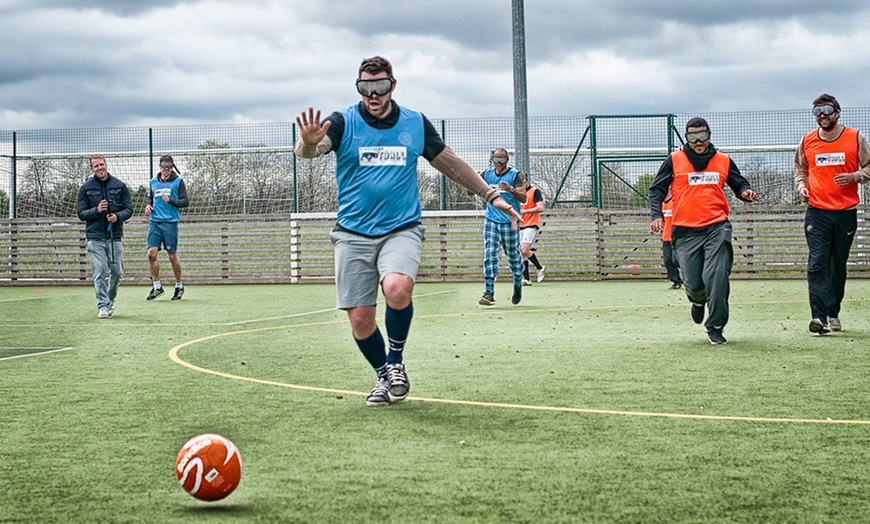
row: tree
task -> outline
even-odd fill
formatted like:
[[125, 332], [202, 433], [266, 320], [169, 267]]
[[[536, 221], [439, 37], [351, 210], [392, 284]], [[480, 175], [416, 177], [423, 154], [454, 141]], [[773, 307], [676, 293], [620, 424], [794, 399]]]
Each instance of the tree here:
[[292, 155], [288, 153], [281, 153], [269, 151], [255, 151], [259, 146], [245, 146], [253, 151], [243, 154], [244, 186], [244, 214], [288, 213], [293, 210]]
[[634, 188], [637, 191], [632, 191], [630, 195], [630, 207], [648, 207], [649, 203], [648, 196], [650, 188], [655, 179], [655, 174], [645, 174], [640, 176]]
[[229, 144], [209, 140], [197, 147], [205, 154], [195, 154], [186, 165], [187, 172], [183, 174], [191, 203], [188, 212], [192, 214], [238, 214], [243, 212], [243, 162], [240, 153], [221, 153], [220, 149], [229, 149]]
[[10, 208], [10, 200], [6, 192], [0, 189], [0, 218], [4, 218], [11, 217], [12, 211]]
[[51, 185], [52, 164], [50, 160], [43, 158], [33, 158], [24, 171], [24, 177], [20, 178], [21, 186], [18, 196], [18, 217], [23, 218], [58, 216], [51, 209], [49, 196]]

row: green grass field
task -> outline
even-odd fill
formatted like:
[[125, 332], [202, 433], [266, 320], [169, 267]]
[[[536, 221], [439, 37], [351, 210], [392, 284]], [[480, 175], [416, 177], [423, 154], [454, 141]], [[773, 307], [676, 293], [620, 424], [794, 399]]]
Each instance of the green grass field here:
[[[364, 400], [375, 378], [353, 343], [344, 313], [334, 310], [334, 287], [325, 285], [249, 286], [189, 286], [183, 301], [144, 301], [148, 287], [122, 286], [114, 318], [98, 321], [92, 287], [0, 287], [0, 522], [649, 522], [861, 522], [870, 514], [870, 404], [870, 280], [848, 282], [842, 333], [811, 336], [805, 281], [733, 281], [727, 346], [710, 346], [701, 327], [691, 322], [684, 292], [668, 290], [665, 282], [545, 282], [528, 287], [520, 306], [509, 305], [509, 283], [498, 282], [495, 308], [477, 306], [483, 284], [420, 284], [415, 291], [415, 317], [406, 354], [412, 397], [385, 408], [366, 408]], [[176, 453], [190, 437], [207, 431], [223, 434], [238, 445], [246, 466], [240, 487], [224, 501], [199, 503], [180, 489], [173, 470]]]

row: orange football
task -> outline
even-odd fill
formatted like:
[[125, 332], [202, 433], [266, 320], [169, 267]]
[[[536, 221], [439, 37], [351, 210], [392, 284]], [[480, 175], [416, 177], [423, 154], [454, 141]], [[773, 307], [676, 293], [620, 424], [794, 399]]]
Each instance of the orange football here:
[[239, 451], [229, 439], [217, 434], [202, 434], [189, 440], [178, 453], [175, 468], [176, 476], [185, 491], [196, 498], [205, 501], [214, 501], [222, 499], [229, 495], [239, 484], [243, 468], [242, 460]]

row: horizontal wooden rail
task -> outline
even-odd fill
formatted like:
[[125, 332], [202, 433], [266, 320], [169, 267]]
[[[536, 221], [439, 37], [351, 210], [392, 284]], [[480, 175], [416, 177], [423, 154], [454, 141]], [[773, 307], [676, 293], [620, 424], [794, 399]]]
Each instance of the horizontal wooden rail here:
[[[333, 247], [328, 237], [336, 218], [329, 214], [296, 214], [292, 215], [186, 216], [180, 227], [179, 256], [183, 266], [185, 283], [331, 283], [334, 279]], [[534, 247], [546, 267], [548, 280], [633, 279], [664, 279], [660, 237], [649, 236], [649, 212], [642, 208], [617, 210], [584, 208], [547, 210], [542, 217], [542, 230]], [[73, 217], [0, 220], [0, 285], [90, 284], [90, 267], [87, 254], [84, 223]], [[803, 206], [760, 206], [736, 204], [732, 210], [734, 252], [733, 278], [805, 278], [807, 249], [803, 233]], [[424, 212], [423, 223], [427, 228], [418, 280], [422, 282], [481, 281], [483, 260], [482, 213], [478, 211]], [[145, 285], [150, 281], [144, 245], [148, 224], [147, 217], [137, 216], [125, 223], [123, 245], [126, 282]], [[870, 278], [870, 224], [867, 205], [861, 207], [849, 265], [849, 278]], [[163, 273], [171, 280], [171, 271], [164, 254], [159, 254]], [[509, 271], [503, 256], [501, 274]]]

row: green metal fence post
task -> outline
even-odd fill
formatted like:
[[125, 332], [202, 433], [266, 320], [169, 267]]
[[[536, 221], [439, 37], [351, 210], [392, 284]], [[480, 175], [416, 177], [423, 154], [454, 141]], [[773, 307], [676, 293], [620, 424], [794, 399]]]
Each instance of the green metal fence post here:
[[[297, 174], [297, 157], [294, 149], [292, 153], [293, 175], [293, 213], [298, 213], [298, 197]], [[295, 146], [296, 138], [296, 128], [295, 123], [291, 123], [292, 135], [292, 142]]]
[[[441, 177], [441, 210], [447, 210], [447, 177], [442, 172]], [[446, 143], [446, 131], [445, 120], [441, 119], [441, 134], [442, 138]]]
[[597, 136], [596, 127], [596, 116], [591, 114], [588, 118], [590, 123], [590, 131], [591, 163], [592, 189], [592, 202], [594, 207], [598, 209], [602, 208], [600, 171], [598, 164]]
[[153, 128], [148, 127], [148, 140], [149, 162], [149, 180], [155, 176], [154, 161], [153, 136]]
[[13, 130], [12, 137], [12, 168], [11, 172], [12, 176], [11, 192], [9, 202], [10, 207], [9, 212], [10, 218], [17, 218], [17, 132]]

